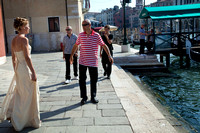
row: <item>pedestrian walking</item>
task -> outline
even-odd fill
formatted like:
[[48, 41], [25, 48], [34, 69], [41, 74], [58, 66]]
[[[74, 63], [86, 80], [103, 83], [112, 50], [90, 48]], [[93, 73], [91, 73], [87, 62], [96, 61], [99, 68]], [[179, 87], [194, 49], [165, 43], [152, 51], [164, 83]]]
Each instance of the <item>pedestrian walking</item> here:
[[81, 32], [78, 36], [76, 43], [73, 48], [72, 51], [70, 58], [70, 62], [72, 65], [73, 61], [73, 56], [74, 54], [77, 50], [79, 45], [81, 45], [80, 51], [79, 68], [79, 78], [80, 94], [82, 99], [81, 102], [82, 105], [85, 104], [88, 98], [87, 95], [86, 80], [87, 76], [86, 75], [87, 69], [89, 69], [90, 81], [91, 102], [93, 103], [97, 103], [99, 102], [96, 98], [97, 85], [98, 75], [98, 54], [99, 46], [102, 46], [103, 50], [104, 49], [108, 56], [110, 62], [113, 63], [113, 59], [110, 53], [108, 48], [103, 41], [100, 35], [96, 32], [91, 29], [91, 24], [90, 20], [87, 19], [82, 22], [82, 25], [84, 32]]
[[[101, 46], [100, 51], [100, 56], [102, 59], [102, 64], [104, 71], [104, 76], [108, 75], [107, 76], [107, 79], [110, 79], [110, 77], [112, 70], [112, 63], [110, 62], [106, 52], [105, 51]], [[111, 55], [113, 58], [113, 48], [112, 43], [113, 35], [109, 33], [110, 29], [110, 26], [108, 25], [107, 24], [104, 28], [105, 31], [103, 35], [102, 34], [102, 38], [104, 42], [109, 49]]]
[[5, 119], [10, 120], [13, 126], [16, 131], [20, 131], [24, 128], [26, 127], [30, 127], [39, 128], [41, 125], [39, 109], [39, 86], [38, 86], [36, 73], [32, 64], [30, 53], [31, 51], [31, 47], [30, 47], [28, 38], [24, 36], [29, 33], [29, 23], [27, 19], [18, 17], [14, 21], [14, 28], [18, 31], [18, 35], [16, 35], [12, 41], [11, 47], [12, 57], [12, 61], [14, 69], [14, 76], [7, 93], [5, 98], [3, 102], [0, 114], [0, 121], [7, 120]]
[[[71, 82], [70, 67], [70, 58], [71, 52], [73, 47], [76, 42], [77, 38], [77, 35], [73, 33], [72, 32], [72, 28], [71, 26], [67, 26], [65, 30], [66, 30], [67, 34], [68, 35], [64, 36], [63, 41], [63, 47], [64, 45], [63, 52], [63, 59], [65, 59], [66, 65], [66, 70], [65, 79], [66, 79], [65, 83], [67, 84]], [[74, 58], [73, 65], [74, 75], [74, 79], [78, 80], [77, 66], [78, 50], [77, 50], [74, 55], [73, 60]]]

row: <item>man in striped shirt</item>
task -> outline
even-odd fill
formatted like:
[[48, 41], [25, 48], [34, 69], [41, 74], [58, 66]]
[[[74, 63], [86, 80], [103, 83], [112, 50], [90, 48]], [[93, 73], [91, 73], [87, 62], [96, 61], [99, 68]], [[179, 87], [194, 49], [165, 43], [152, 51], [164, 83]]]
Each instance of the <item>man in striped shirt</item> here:
[[110, 62], [113, 63], [113, 59], [110, 53], [108, 48], [103, 41], [101, 37], [98, 33], [93, 31], [91, 28], [91, 24], [90, 20], [87, 19], [82, 22], [82, 25], [84, 32], [81, 32], [78, 36], [78, 38], [75, 45], [73, 47], [70, 58], [70, 62], [72, 65], [73, 61], [73, 56], [79, 45], [81, 45], [80, 51], [79, 68], [79, 82], [81, 97], [82, 98], [81, 103], [82, 105], [85, 104], [88, 98], [87, 99], [86, 82], [86, 78], [87, 78], [86, 74], [87, 68], [89, 69], [89, 73], [91, 82], [91, 102], [94, 103], [98, 103], [98, 101], [96, 98], [96, 88], [98, 77], [98, 52], [99, 46], [102, 46], [103, 50], [104, 49], [108, 56]]

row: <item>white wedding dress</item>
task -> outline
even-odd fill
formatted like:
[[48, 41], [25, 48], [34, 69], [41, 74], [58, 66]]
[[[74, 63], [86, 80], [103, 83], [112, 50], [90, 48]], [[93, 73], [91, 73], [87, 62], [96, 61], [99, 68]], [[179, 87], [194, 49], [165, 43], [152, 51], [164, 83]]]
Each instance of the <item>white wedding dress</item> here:
[[[31, 80], [31, 73], [27, 64], [22, 50], [21, 52], [16, 52], [14, 53], [17, 59], [15, 70], [15, 73], [13, 78], [6, 96], [3, 102], [0, 114], [0, 120], [1, 122], [7, 119], [7, 118], [11, 118], [11, 122], [16, 131], [20, 131], [25, 127], [31, 127], [38, 128], [41, 126], [39, 108], [39, 87], [36, 82]], [[30, 47], [30, 51], [31, 51], [31, 47], [29, 46]]]

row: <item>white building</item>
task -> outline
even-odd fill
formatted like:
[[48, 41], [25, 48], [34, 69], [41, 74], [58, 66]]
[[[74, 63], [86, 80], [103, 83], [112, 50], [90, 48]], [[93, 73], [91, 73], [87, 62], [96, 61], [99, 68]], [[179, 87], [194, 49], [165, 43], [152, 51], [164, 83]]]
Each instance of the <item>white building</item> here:
[[34, 51], [56, 51], [60, 50], [60, 44], [62, 41], [66, 33], [65, 29], [67, 25], [67, 23], [72, 26], [73, 30], [74, 33], [79, 34], [82, 30], [81, 21], [82, 23], [83, 17], [83, 13], [87, 12], [88, 10], [87, 8], [83, 8], [84, 4], [83, 3], [87, 4], [86, 7], [87, 7], [89, 1], [87, 0], [31, 0], [26, 0], [22, 1], [14, 0], [3, 0], [3, 8], [5, 17], [5, 21], [6, 33], [8, 45], [8, 50], [10, 53], [11, 49], [11, 42], [15, 35], [16, 37], [16, 33], [13, 26], [14, 19], [17, 17], [24, 17], [28, 19], [30, 23], [30, 32], [29, 36], [30, 44], [32, 47]]
[[97, 12], [86, 12], [88, 13], [84, 14], [84, 19], [96, 20], [96, 16], [100, 14], [100, 11], [99, 13]]
[[103, 25], [107, 25], [107, 24], [111, 25], [115, 25], [114, 21], [113, 17], [114, 19], [114, 15], [119, 9], [119, 7], [118, 6], [114, 6], [114, 8], [112, 8], [108, 9], [108, 8], [104, 10], [101, 11], [101, 13], [96, 15], [96, 20], [102, 22]]

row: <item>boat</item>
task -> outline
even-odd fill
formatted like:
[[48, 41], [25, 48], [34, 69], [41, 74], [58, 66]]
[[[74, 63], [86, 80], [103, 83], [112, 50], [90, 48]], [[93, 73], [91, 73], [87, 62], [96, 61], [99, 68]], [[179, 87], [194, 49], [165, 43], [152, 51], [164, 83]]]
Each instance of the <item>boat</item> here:
[[200, 62], [200, 48], [196, 49], [192, 48], [190, 48], [190, 58], [195, 61]]

